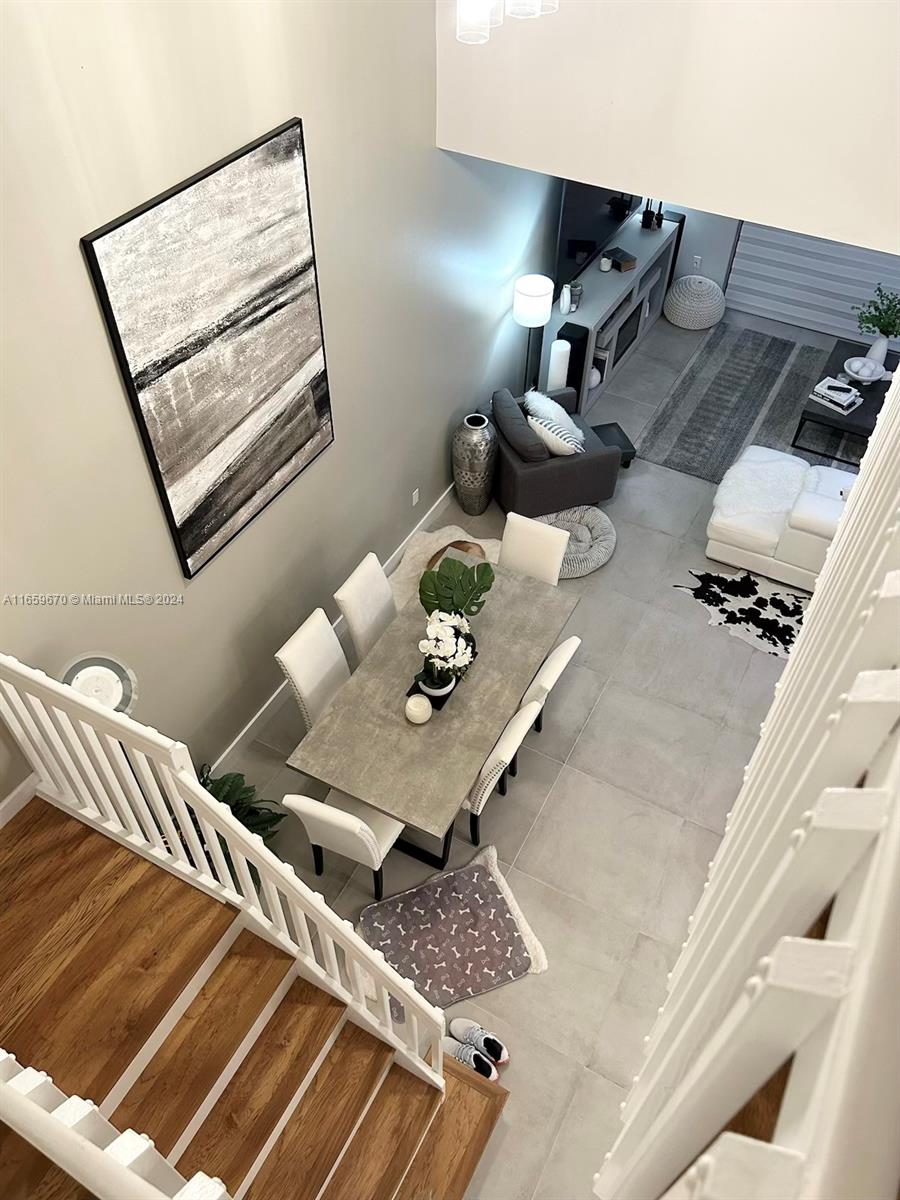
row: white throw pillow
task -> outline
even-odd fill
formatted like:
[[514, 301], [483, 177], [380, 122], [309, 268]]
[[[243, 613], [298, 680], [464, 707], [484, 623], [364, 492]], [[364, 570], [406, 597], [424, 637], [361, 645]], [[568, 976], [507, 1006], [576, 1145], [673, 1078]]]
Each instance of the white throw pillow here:
[[527, 414], [540, 419], [552, 421], [566, 430], [582, 444], [586, 436], [562, 405], [539, 391], [532, 389], [524, 395], [522, 403]]
[[546, 446], [553, 456], [567, 456], [579, 453], [584, 453], [584, 446], [564, 428], [553, 421], [545, 419], [528, 416], [527, 423]]

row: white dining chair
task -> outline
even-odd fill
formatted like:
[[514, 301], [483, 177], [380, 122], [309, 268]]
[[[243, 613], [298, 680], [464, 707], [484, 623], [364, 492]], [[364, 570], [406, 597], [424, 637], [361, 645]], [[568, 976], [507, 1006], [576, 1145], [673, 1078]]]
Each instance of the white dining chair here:
[[550, 693], [560, 678], [581, 644], [581, 638], [572, 636], [558, 646], [548, 654], [525, 693], [521, 703], [522, 707], [532, 702], [540, 703], [540, 711], [534, 724], [535, 732], [542, 732], [544, 706]]
[[538, 701], [532, 701], [518, 710], [509, 721], [486, 760], [463, 806], [470, 814], [470, 839], [475, 846], [480, 845], [480, 816], [495, 786], [502, 796], [507, 793], [507, 776], [515, 776], [517, 772], [517, 755], [519, 748], [540, 714], [541, 706]]
[[331, 790], [324, 802], [302, 795], [285, 795], [282, 802], [285, 808], [297, 816], [302, 823], [312, 845], [315, 873], [320, 876], [324, 870], [324, 850], [327, 849], [371, 868], [373, 872], [375, 900], [383, 899], [383, 861], [403, 830], [403, 823], [340, 791]]
[[335, 593], [334, 597], [345, 620], [359, 660], [363, 659], [397, 614], [397, 609], [389, 581], [376, 555], [370, 552]]
[[349, 679], [350, 672], [342, 647], [323, 609], [317, 607], [274, 656], [290, 685], [308, 730], [312, 727], [341, 685]]
[[556, 586], [569, 540], [568, 532], [510, 511], [507, 515], [499, 556], [499, 566]]

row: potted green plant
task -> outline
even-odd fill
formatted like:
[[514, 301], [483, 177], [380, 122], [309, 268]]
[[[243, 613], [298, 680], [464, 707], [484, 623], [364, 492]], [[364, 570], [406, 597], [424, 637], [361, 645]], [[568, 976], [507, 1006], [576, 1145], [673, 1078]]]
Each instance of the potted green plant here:
[[876, 285], [875, 296], [862, 305], [854, 305], [852, 310], [858, 312], [858, 325], [860, 332], [871, 335], [876, 335], [874, 342], [865, 356], [883, 366], [888, 348], [888, 339], [900, 336], [900, 294], [887, 289], [880, 283]]
[[255, 785], [248, 785], [243, 774], [238, 772], [227, 773], [218, 777], [212, 777], [209, 764], [202, 764], [198, 774], [199, 783], [215, 798], [229, 807], [233, 815], [251, 832], [260, 835], [266, 842], [272, 837], [287, 814], [282, 810], [270, 808], [266, 804], [257, 802]]

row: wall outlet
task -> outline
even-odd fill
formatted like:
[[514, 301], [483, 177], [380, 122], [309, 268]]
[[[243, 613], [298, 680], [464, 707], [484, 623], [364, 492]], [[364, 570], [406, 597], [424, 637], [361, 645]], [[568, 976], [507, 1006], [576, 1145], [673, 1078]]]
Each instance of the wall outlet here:
[[420, 495], [418, 487], [412, 493], [412, 503], [413, 507], [417, 506], [419, 502]]
[[693, 255], [693, 265], [694, 269], [700, 269], [702, 262], [702, 255]]

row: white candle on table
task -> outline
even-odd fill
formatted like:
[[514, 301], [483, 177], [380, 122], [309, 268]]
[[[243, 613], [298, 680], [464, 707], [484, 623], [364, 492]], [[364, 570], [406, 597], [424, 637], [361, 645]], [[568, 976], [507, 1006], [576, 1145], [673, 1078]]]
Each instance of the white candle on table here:
[[568, 367], [571, 347], [569, 342], [563, 339], [556, 339], [551, 343], [548, 368], [547, 385], [547, 391], [559, 389], [566, 386]]

